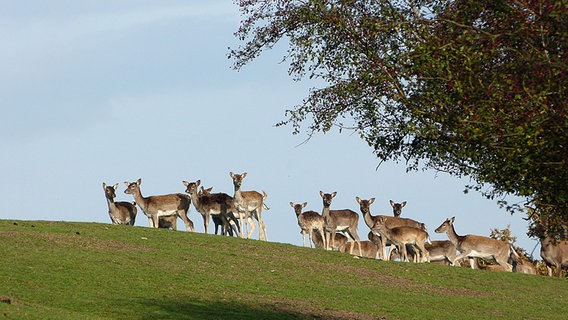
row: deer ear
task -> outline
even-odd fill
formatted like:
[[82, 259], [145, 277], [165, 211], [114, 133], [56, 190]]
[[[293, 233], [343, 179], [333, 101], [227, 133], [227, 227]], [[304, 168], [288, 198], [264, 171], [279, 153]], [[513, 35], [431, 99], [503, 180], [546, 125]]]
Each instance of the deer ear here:
[[324, 194], [321, 190], [320, 192], [320, 195], [323, 199], [324, 195]]
[[140, 177], [137, 181], [137, 184], [140, 185], [141, 183], [141, 179]]
[[455, 220], [455, 216], [453, 217], [450, 219], [449, 218], [450, 223], [452, 223], [453, 224]]
[[395, 204], [393, 200], [389, 200], [390, 205], [393, 207], [394, 207], [394, 203]]
[[408, 203], [405, 201], [401, 203], [402, 208], [403, 207]]
[[189, 184], [190, 183], [186, 181], [182, 181], [183, 184], [185, 184], [183, 185], [187, 187]]
[[199, 186], [200, 184], [200, 180], [197, 180], [196, 182], [196, 186]]
[[336, 196], [337, 192], [334, 192], [331, 194], [332, 198], [334, 198]]
[[119, 185], [119, 183], [117, 183], [113, 186], [114, 190], [117, 190]]
[[358, 202], [360, 204], [361, 203], [361, 199], [357, 196], [356, 197], [357, 204]]
[[374, 203], [375, 199], [376, 198], [372, 198], [370, 199], [369, 200], [369, 204], [370, 204]]
[[244, 179], [247, 175], [247, 172], [243, 172], [242, 176]]
[[292, 202], [290, 202], [290, 206], [294, 208], [294, 203]]
[[307, 202], [305, 202], [302, 204], [302, 208], [306, 207], [307, 206]]
[[106, 190], [106, 184], [104, 181], [102, 185], [104, 190], [105, 188]]

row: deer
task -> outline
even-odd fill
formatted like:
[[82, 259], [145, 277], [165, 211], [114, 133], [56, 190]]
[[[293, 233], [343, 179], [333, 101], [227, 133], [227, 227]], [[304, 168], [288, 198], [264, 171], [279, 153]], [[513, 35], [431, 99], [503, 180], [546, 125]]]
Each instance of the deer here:
[[266, 227], [262, 218], [262, 212], [263, 208], [269, 209], [264, 204], [267, 194], [263, 190], [263, 195], [256, 191], [242, 191], [241, 187], [243, 180], [247, 175], [247, 171], [241, 174], [237, 174], [230, 172], [229, 174], [233, 181], [234, 189], [234, 205], [240, 220], [241, 229], [240, 230], [240, 236], [243, 237], [244, 219], [247, 219], [251, 228], [247, 234], [247, 239], [249, 239], [255, 229], [255, 225], [252, 220], [248, 220], [248, 217], [252, 216], [258, 221], [259, 227], [259, 240], [263, 240], [267, 241]]
[[561, 278], [562, 276], [562, 268], [568, 267], [568, 241], [565, 237], [568, 227], [562, 223], [560, 226], [560, 236], [563, 239], [558, 239], [549, 231], [550, 223], [541, 219], [536, 210], [534, 210], [530, 217], [533, 217], [536, 224], [535, 232], [539, 239], [541, 246], [540, 255], [547, 268], [548, 276], [552, 277], [553, 273], [552, 267], [556, 267], [556, 277]]
[[212, 194], [205, 190], [204, 188], [200, 195], [198, 191], [201, 181], [199, 180], [193, 182], [181, 181], [187, 189], [184, 191], [190, 195], [194, 206], [198, 212], [202, 215], [204, 223], [204, 229], [206, 234], [208, 234], [209, 218], [214, 217], [218, 218], [221, 222], [223, 234], [228, 233], [232, 227], [229, 222], [232, 216], [232, 212], [234, 211], [234, 207], [233, 198], [223, 193], [218, 193]]
[[[330, 210], [330, 206], [333, 198], [337, 195], [337, 192], [327, 193], [320, 192], [323, 202], [323, 206], [322, 215], [324, 219], [324, 226], [325, 234], [324, 241], [326, 250], [329, 250], [330, 246], [330, 239], [332, 247], [334, 245], [335, 237], [337, 231], [342, 231], [358, 244], [359, 256], [362, 256], [362, 251], [359, 237], [357, 232], [359, 217], [357, 213], [349, 209], [335, 210]], [[350, 254], [352, 254], [353, 248], [351, 246]]]
[[306, 247], [306, 234], [309, 235], [310, 243], [311, 248], [313, 242], [315, 247], [313, 232], [315, 231], [319, 233], [323, 239], [324, 235], [324, 221], [322, 216], [318, 213], [314, 211], [306, 211], [302, 212], [303, 208], [307, 207], [307, 202], [300, 204], [296, 204], [290, 201], [290, 206], [293, 208], [297, 218], [298, 224], [301, 229], [301, 233], [303, 237], [303, 246]]
[[[457, 255], [457, 248], [448, 240], [436, 240], [429, 243], [427, 241], [424, 246], [429, 254], [431, 263], [439, 263], [448, 265], [452, 265], [454, 260]], [[396, 248], [390, 253], [389, 260], [395, 260], [398, 253], [398, 257], [402, 260], [400, 252]], [[418, 258], [414, 250], [408, 250], [409, 248], [407, 249], [412, 256], [414, 261], [417, 262]]]
[[[379, 253], [379, 246], [378, 242], [380, 239], [376, 235], [369, 231], [368, 236], [369, 240], [365, 241], [361, 241], [361, 247], [363, 252], [362, 257], [373, 259], [378, 259]], [[355, 243], [353, 242], [345, 242], [339, 249], [340, 252], [347, 253], [352, 250]]]
[[146, 197], [143, 196], [140, 189], [141, 179], [139, 179], [135, 182], [125, 182], [127, 187], [124, 193], [133, 195], [135, 200], [149, 220], [149, 224], [151, 228], [159, 228], [159, 219], [160, 217], [176, 215], [183, 220], [186, 226], [186, 231], [194, 231], [194, 226], [192, 221], [187, 216], [191, 201], [190, 196], [178, 193], [176, 194], [158, 195]]
[[[469, 234], [464, 236], [461, 236], [456, 233], [454, 226], [455, 217], [453, 217], [445, 220], [435, 231], [437, 233], [446, 233], [449, 239], [456, 247], [460, 254], [456, 257], [452, 263], [452, 265], [456, 265], [456, 262], [466, 258], [484, 258], [482, 259], [492, 258], [508, 272], [512, 272], [512, 265], [508, 263], [510, 258], [519, 262], [520, 257], [516, 252], [512, 245], [506, 242], [483, 236]], [[474, 265], [472, 263], [470, 268], [474, 269]]]
[[[344, 247], [348, 240], [346, 236], [340, 233], [336, 233], [335, 237], [334, 238], [334, 243], [331, 247], [331, 250], [336, 251], [340, 251], [342, 247]], [[314, 234], [313, 232], [314, 240], [313, 238], [314, 246], [319, 249], [325, 249], [324, 237], [318, 233], [316, 231]]]
[[163, 228], [172, 230], [176, 231], [177, 229], [177, 216], [173, 215], [174, 216], [163, 216], [159, 217], [158, 226], [158, 228]]
[[396, 227], [391, 228], [387, 227], [387, 217], [379, 216], [376, 223], [371, 229], [374, 234], [381, 236], [383, 243], [385, 238], [387, 239], [400, 250], [402, 257], [402, 261], [408, 261], [408, 258], [406, 246], [411, 245], [418, 250], [417, 252], [417, 256], [424, 257], [426, 262], [430, 261], [429, 253], [425, 247], [425, 243], [429, 241], [429, 237], [427, 232], [420, 228], [404, 226]]
[[[219, 215], [211, 215], [211, 217], [215, 226], [215, 235], [219, 234], [219, 229], [221, 226], [221, 235], [226, 235], [233, 236], [238, 233], [239, 227], [238, 221], [235, 217], [232, 210], [228, 212], [227, 211], [229, 226], [224, 226], [222, 220]], [[198, 194], [199, 195], [211, 195], [212, 187], [205, 189], [202, 185]], [[233, 198], [225, 194], [219, 197], [228, 197], [233, 202]]]
[[[373, 216], [370, 211], [370, 207], [374, 202], [376, 198], [373, 198], [366, 200], [356, 197], [356, 200], [359, 204], [365, 223], [371, 230], [381, 216], [386, 219], [386, 225], [388, 228], [403, 227], [412, 227], [421, 229], [426, 230], [426, 226], [422, 223], [419, 222], [412, 219], [377, 215], [378, 216]], [[386, 246], [391, 244], [387, 239], [383, 240], [378, 234], [379, 238], [379, 244], [380, 249], [379, 253], [379, 257], [384, 260], [389, 260], [390, 254], [386, 254]]]
[[105, 196], [107, 200], [108, 208], [108, 213], [113, 224], [134, 225], [137, 212], [136, 203], [124, 202], [115, 202], [114, 199], [116, 196], [116, 191], [119, 185], [119, 182], [114, 185], [107, 185], [103, 181], [103, 189], [105, 192]]
[[393, 209], [393, 213], [394, 217], [400, 217], [402, 213], [402, 209], [407, 203], [408, 202], [404, 201], [401, 203], [396, 203], [392, 200], [389, 200], [389, 202]]

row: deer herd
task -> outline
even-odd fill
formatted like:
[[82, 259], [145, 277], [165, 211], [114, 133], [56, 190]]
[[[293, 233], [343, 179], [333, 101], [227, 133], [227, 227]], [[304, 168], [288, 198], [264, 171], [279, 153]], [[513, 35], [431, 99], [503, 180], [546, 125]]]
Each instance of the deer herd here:
[[[355, 197], [365, 223], [370, 230], [367, 235], [369, 241], [362, 241], [358, 233], [359, 213], [349, 209], [331, 209], [332, 201], [338, 192], [326, 193], [320, 191], [323, 205], [321, 213], [310, 210], [304, 211], [307, 202], [299, 203], [289, 202], [295, 213], [302, 234], [304, 247], [308, 246], [305, 239], [309, 236], [309, 246], [329, 250], [334, 250], [372, 259], [409, 261], [416, 262], [434, 262], [457, 266], [464, 260], [468, 259], [472, 268], [476, 266], [475, 258], [494, 260], [504, 271], [536, 274], [536, 269], [532, 264], [522, 259], [510, 243], [479, 235], [458, 235], [454, 227], [455, 217], [447, 219], [434, 231], [438, 233], [446, 233], [448, 240], [430, 241], [425, 223], [400, 216], [407, 202], [397, 203], [391, 200], [389, 202], [393, 210], [393, 216], [371, 215], [371, 206], [375, 201], [375, 197], [367, 200]], [[110, 219], [113, 224], [134, 225], [138, 205], [147, 218], [151, 228], [165, 228], [177, 230], [177, 217], [183, 221], [187, 231], [194, 231], [194, 224], [187, 216], [191, 202], [203, 218], [205, 234], [209, 232], [209, 218], [215, 223], [215, 234], [228, 235], [250, 238], [256, 228], [255, 219], [258, 224], [259, 240], [268, 240], [266, 227], [262, 217], [262, 212], [269, 209], [265, 202], [267, 196], [266, 192], [248, 191], [240, 190], [247, 173], [237, 174], [229, 172], [234, 188], [233, 196], [223, 193], [212, 193], [212, 188], [205, 189], [199, 180], [192, 182], [183, 181], [185, 193], [158, 195], [143, 197], [140, 187], [141, 178], [134, 182], [125, 182], [126, 188], [124, 193], [133, 195], [134, 202], [114, 202], [119, 184], [111, 185], [103, 184]], [[568, 267], [568, 241], [541, 237], [541, 256], [548, 269], [548, 275], [552, 275], [552, 267], [556, 268], [558, 277], [560, 277], [562, 268]]]

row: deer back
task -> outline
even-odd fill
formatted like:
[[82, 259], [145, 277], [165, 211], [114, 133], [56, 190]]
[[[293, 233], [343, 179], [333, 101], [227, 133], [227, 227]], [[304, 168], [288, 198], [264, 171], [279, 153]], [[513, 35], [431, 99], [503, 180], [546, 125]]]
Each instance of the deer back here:
[[546, 238], [541, 239], [541, 256], [544, 261], [551, 265], [554, 265], [559, 267], [562, 265], [568, 265], [568, 240], [556, 240], [547, 236]]
[[178, 194], [173, 194], [150, 196], [145, 199], [146, 205], [144, 209], [149, 213], [154, 213], [160, 211], [174, 211], [179, 210], [188, 211], [191, 201], [189, 196], [184, 194], [176, 193]]
[[359, 215], [355, 212], [349, 209], [344, 209], [340, 210], [329, 210], [329, 214], [326, 216], [324, 216], [324, 220], [325, 224], [348, 227], [351, 228], [356, 229], [358, 225]]
[[311, 229], [321, 229], [323, 228], [324, 220], [322, 216], [317, 212], [313, 211], [309, 210], [311, 211], [306, 211], [301, 213], [298, 217], [298, 223], [301, 228], [306, 230]]

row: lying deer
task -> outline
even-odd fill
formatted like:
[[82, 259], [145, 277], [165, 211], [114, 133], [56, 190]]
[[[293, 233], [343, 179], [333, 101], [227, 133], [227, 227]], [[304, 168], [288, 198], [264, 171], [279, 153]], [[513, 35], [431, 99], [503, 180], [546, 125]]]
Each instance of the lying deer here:
[[311, 248], [313, 242], [315, 247], [313, 232], [315, 231], [319, 233], [322, 238], [324, 237], [324, 224], [323, 217], [318, 213], [314, 211], [306, 211], [302, 212], [303, 208], [307, 207], [307, 202], [300, 204], [296, 204], [290, 201], [290, 206], [294, 209], [297, 219], [299, 225], [301, 229], [301, 233], [303, 237], [303, 246], [306, 247], [306, 234], [309, 235], [310, 243]]
[[[398, 227], [390, 228], [386, 226], [387, 218], [381, 215], [377, 220], [377, 222], [371, 230], [377, 235], [381, 236], [381, 239], [387, 239], [400, 250], [402, 257], [402, 261], [408, 261], [408, 258], [406, 246], [411, 245], [416, 249], [419, 257], [423, 257], [426, 262], [430, 261], [429, 254], [424, 245], [428, 241], [429, 243], [429, 237], [427, 232], [419, 228], [402, 226], [403, 227]], [[422, 258], [417, 260], [421, 262]]]
[[[331, 250], [336, 251], [340, 251], [341, 248], [344, 247], [348, 240], [346, 236], [340, 233], [336, 233], [335, 237], [334, 238], [333, 245], [331, 245]], [[314, 234], [313, 232], [314, 240], [313, 238], [314, 246], [319, 249], [325, 249], [326, 247], [324, 242], [324, 238], [317, 232], [315, 232]]]
[[134, 225], [137, 212], [136, 203], [124, 202], [115, 202], [114, 199], [116, 196], [116, 191], [119, 185], [119, 182], [112, 186], [107, 185], [103, 181], [103, 187], [109, 210], [108, 212], [111, 220], [113, 224]]
[[[360, 256], [367, 258], [374, 259], [378, 259], [379, 251], [379, 247], [377, 243], [377, 238], [379, 238], [370, 231], [368, 235], [369, 240], [365, 241], [361, 241], [362, 255]], [[353, 251], [355, 242], [347, 242], [339, 248], [339, 252], [348, 253]]]
[[[447, 219], [434, 231], [437, 233], [446, 233], [449, 239], [456, 247], [460, 254], [454, 260], [452, 264], [456, 266], [456, 262], [466, 258], [474, 258], [493, 259], [508, 272], [512, 272], [512, 265], [507, 262], [511, 258], [518, 261], [520, 258], [510, 243], [487, 237], [475, 235], [467, 235], [463, 236], [457, 235], [453, 225], [455, 217], [450, 218], [452, 219]], [[474, 268], [473, 263], [470, 267]]]
[[154, 228], [158, 228], [159, 224], [159, 217], [176, 215], [183, 220], [186, 226], [186, 231], [194, 231], [194, 226], [192, 221], [187, 216], [187, 215], [191, 201], [189, 196], [179, 193], [175, 194], [159, 195], [155, 196], [143, 197], [140, 189], [141, 179], [139, 179], [135, 182], [124, 182], [127, 186], [125, 193], [133, 195], [135, 200], [149, 220], [150, 227]]

